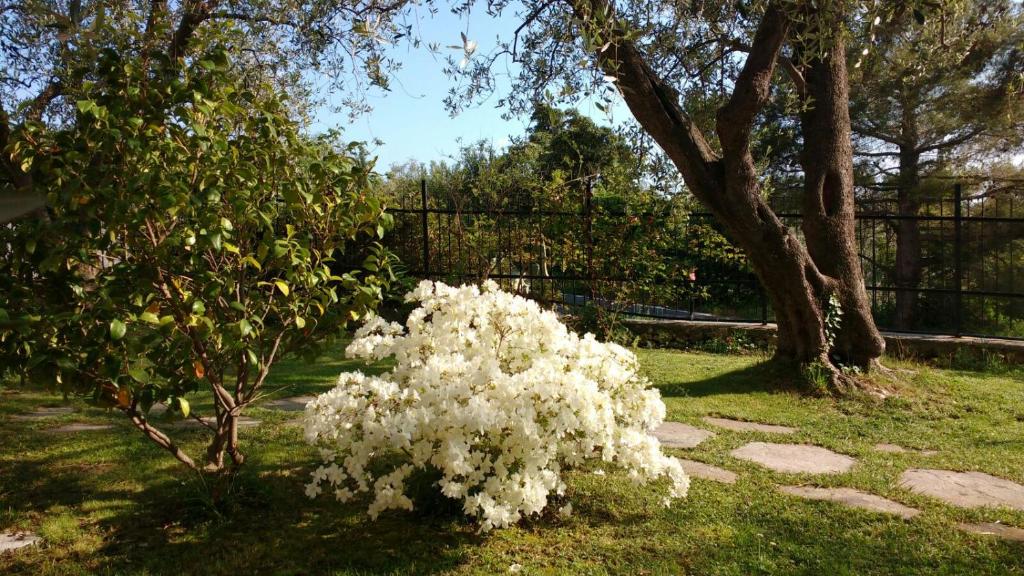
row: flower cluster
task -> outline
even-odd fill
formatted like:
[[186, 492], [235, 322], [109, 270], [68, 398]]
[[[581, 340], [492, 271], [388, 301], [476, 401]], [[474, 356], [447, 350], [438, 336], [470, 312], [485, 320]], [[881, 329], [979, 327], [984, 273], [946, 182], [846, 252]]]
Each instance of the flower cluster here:
[[666, 476], [672, 485], [666, 503], [685, 495], [690, 481], [675, 459], [663, 455], [651, 431], [663, 421], [665, 408], [657, 391], [639, 374], [637, 358], [627, 349], [570, 332], [553, 312], [542, 309], [535, 302], [501, 291], [495, 283], [457, 288], [424, 280], [406, 298], [419, 304], [403, 326], [372, 316], [357, 332], [346, 354], [372, 361], [394, 356], [396, 367], [379, 376], [343, 372], [335, 388], [312, 401], [305, 410], [305, 440], [320, 447], [325, 463], [315, 471], [306, 491], [313, 498], [326, 489], [345, 502], [360, 493], [373, 493], [368, 512], [374, 518], [385, 509], [412, 509], [413, 503], [406, 491], [406, 480], [417, 471], [436, 473], [441, 494], [460, 501], [465, 514], [479, 519], [482, 530], [506, 526], [544, 509], [551, 494], [564, 495], [563, 471], [591, 460], [623, 468], [638, 483]]

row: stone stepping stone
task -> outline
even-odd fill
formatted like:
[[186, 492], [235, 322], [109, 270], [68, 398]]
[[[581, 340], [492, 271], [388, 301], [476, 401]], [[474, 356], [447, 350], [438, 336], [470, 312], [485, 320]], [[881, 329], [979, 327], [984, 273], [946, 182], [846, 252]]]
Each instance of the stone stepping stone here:
[[73, 433], [91, 431], [108, 430], [114, 428], [114, 426], [110, 424], [73, 423], [62, 426], [46, 430], [46, 432], [53, 433]]
[[653, 434], [661, 443], [664, 447], [686, 449], [693, 448], [709, 438], [716, 435], [712, 432], [683, 423], [667, 421], [658, 427]]
[[996, 536], [1003, 539], [1024, 542], [1024, 529], [1004, 525], [997, 523], [981, 523], [975, 524], [965, 523], [961, 523], [956, 526], [964, 531], [982, 535], [987, 535]]
[[12, 420], [29, 421], [39, 420], [72, 413], [76, 410], [70, 406], [58, 406], [56, 407], [41, 407], [32, 412], [24, 414], [18, 414], [11, 416]]
[[831, 474], [846, 472], [856, 463], [855, 459], [818, 446], [799, 444], [782, 444], [759, 442], [751, 442], [730, 452], [733, 457], [757, 463], [774, 471], [788, 473]]
[[2, 532], [0, 535], [0, 553], [17, 550], [26, 547], [34, 545], [41, 541], [41, 538], [34, 534], [29, 532]]
[[[175, 428], [204, 428], [202, 424], [193, 418], [174, 421], [167, 426]], [[260, 425], [263, 422], [246, 416], [238, 417], [238, 428], [248, 428]], [[200, 418], [203, 422], [212, 426], [216, 426], [216, 417], [212, 416], [209, 416]]]
[[899, 503], [873, 494], [850, 488], [826, 488], [802, 486], [781, 486], [777, 489], [785, 494], [813, 500], [836, 502], [848, 507], [897, 515], [904, 519], [909, 519], [921, 513], [919, 510], [905, 506]]
[[743, 432], [756, 432], [786, 434], [792, 434], [798, 431], [796, 428], [778, 425], [765, 424], [724, 418], [706, 416], [702, 419], [708, 423], [718, 427], [734, 431]]
[[934, 497], [953, 505], [972, 508], [977, 507], [1006, 507], [1024, 511], [1024, 485], [983, 473], [977, 472], [960, 472], [932, 469], [909, 469], [900, 476], [900, 486], [916, 493]]
[[305, 411], [306, 404], [315, 399], [315, 396], [309, 395], [304, 395], [288, 398], [277, 399], [265, 403], [262, 407], [275, 410], [292, 412]]
[[719, 482], [727, 484], [734, 484], [738, 476], [734, 472], [721, 468], [700, 462], [684, 459], [677, 459], [686, 473], [691, 476], [702, 479]]
[[875, 451], [886, 453], [916, 453], [925, 456], [932, 456], [937, 454], [938, 452], [934, 450], [920, 450], [908, 449], [898, 445], [889, 443], [879, 443], [872, 446]]

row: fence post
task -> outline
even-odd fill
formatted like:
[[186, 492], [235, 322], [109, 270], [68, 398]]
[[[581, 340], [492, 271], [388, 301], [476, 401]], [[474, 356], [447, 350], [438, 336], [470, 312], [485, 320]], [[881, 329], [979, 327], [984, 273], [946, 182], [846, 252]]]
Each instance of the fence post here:
[[761, 325], [768, 325], [768, 301], [767, 297], [766, 292], [762, 284], [758, 281], [757, 285], [759, 289], [759, 293], [761, 308]]
[[424, 278], [429, 278], [430, 274], [429, 253], [428, 215], [427, 190], [426, 179], [424, 177], [421, 181], [421, 218], [422, 240], [422, 251], [423, 273]]
[[584, 203], [586, 246], [587, 273], [591, 299], [595, 298], [596, 291], [593, 266], [593, 246], [592, 215], [592, 199], [593, 177], [588, 175], [586, 182]]
[[962, 248], [962, 185], [958, 182], [954, 187], [954, 274], [955, 292], [954, 296], [955, 312], [955, 336], [959, 338], [962, 334], [963, 312], [962, 291], [963, 271]]

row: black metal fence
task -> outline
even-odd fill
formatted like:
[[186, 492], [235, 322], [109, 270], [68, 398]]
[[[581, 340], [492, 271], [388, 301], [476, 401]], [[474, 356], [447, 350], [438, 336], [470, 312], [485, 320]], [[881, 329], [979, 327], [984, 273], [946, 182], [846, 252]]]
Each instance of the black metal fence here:
[[[761, 287], [740, 253], [721, 257], [722, 246], [716, 247], [714, 258], [704, 256], [705, 244], [716, 244], [717, 226], [709, 213], [688, 212], [684, 231], [704, 231], [690, 239], [669, 239], [648, 255], [649, 243], [629, 241], [629, 235], [656, 234], [666, 214], [633, 213], [595, 199], [590, 179], [569, 187], [555, 204], [527, 195], [508, 194], [489, 200], [443, 190], [432, 190], [422, 181], [417, 194], [406, 193], [392, 210], [397, 226], [389, 241], [412, 275], [459, 282], [493, 279], [509, 288], [556, 306], [594, 305], [628, 315], [693, 320], [771, 322], [774, 315]], [[883, 329], [921, 333], [1024, 338], [1024, 187], [1018, 184], [979, 186], [954, 185], [930, 195], [901, 200], [891, 193], [865, 193], [858, 195], [857, 238], [866, 284], [876, 321]], [[799, 230], [800, 210], [782, 195], [772, 206], [783, 221]]]

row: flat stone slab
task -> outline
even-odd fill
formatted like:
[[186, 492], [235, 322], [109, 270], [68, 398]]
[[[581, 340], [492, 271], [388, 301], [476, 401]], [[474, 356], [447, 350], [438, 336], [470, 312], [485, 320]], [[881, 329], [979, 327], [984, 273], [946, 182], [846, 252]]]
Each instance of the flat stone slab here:
[[848, 507], [884, 513], [893, 514], [905, 519], [909, 519], [921, 513], [919, 510], [905, 506], [899, 503], [873, 494], [850, 488], [827, 488], [800, 486], [781, 486], [777, 489], [782, 493], [803, 498], [814, 500], [835, 502]]
[[782, 444], [759, 442], [751, 442], [730, 452], [733, 457], [757, 463], [774, 471], [788, 473], [831, 474], [846, 472], [856, 463], [855, 459], [818, 446], [799, 444]]
[[693, 448], [709, 438], [716, 435], [712, 432], [683, 423], [666, 421], [654, 431], [654, 436], [660, 441], [663, 446], [671, 448], [681, 448], [686, 449]]
[[264, 408], [291, 412], [296, 411], [304, 411], [307, 404], [315, 398], [316, 396], [308, 395], [278, 399], [267, 402], [263, 404]]
[[758, 432], [784, 434], [791, 434], [797, 432], [796, 428], [778, 425], [767, 424], [716, 417], [705, 416], [702, 420], [715, 426], [734, 431], [745, 432]]
[[[168, 427], [181, 428], [199, 428], [204, 426], [194, 418], [189, 418], [175, 421], [169, 424]], [[259, 425], [263, 422], [246, 416], [241, 416], [238, 420], [238, 428], [245, 428], [254, 427]], [[202, 422], [212, 426], [216, 426], [216, 417], [213, 416], [201, 417]]]
[[46, 432], [55, 433], [72, 433], [88, 431], [110, 430], [115, 426], [108, 424], [72, 423], [62, 426], [46, 430]]
[[57, 407], [41, 407], [30, 413], [12, 415], [11, 418], [14, 420], [28, 421], [39, 420], [72, 413], [76, 410], [70, 406], [59, 406]]
[[1024, 485], [983, 473], [977, 472], [960, 472], [932, 469], [909, 469], [900, 476], [900, 486], [917, 493], [937, 498], [954, 505], [964, 507], [1006, 507], [1024, 511]]
[[700, 462], [684, 459], [677, 459], [686, 473], [691, 476], [702, 479], [729, 484], [734, 484], [737, 479], [737, 474], [728, 470]]
[[872, 446], [875, 451], [886, 453], [916, 453], [925, 456], [932, 456], [937, 454], [938, 452], [934, 450], [923, 450], [909, 449], [896, 444], [886, 443], [879, 443]]
[[1024, 542], [1024, 529], [1004, 525], [996, 523], [981, 523], [975, 524], [965, 523], [961, 523], [956, 526], [961, 530], [977, 534], [996, 536], [1003, 539]]
[[0, 535], [0, 553], [17, 550], [29, 546], [36, 544], [41, 541], [41, 538], [34, 534], [29, 532], [2, 532]]

